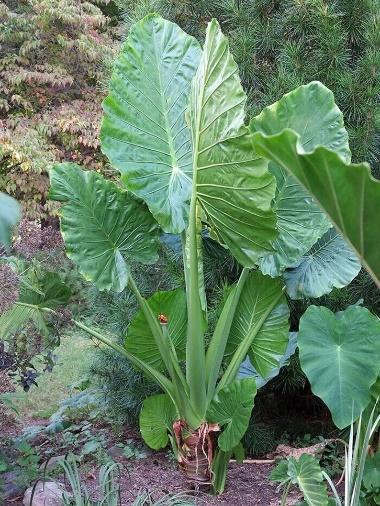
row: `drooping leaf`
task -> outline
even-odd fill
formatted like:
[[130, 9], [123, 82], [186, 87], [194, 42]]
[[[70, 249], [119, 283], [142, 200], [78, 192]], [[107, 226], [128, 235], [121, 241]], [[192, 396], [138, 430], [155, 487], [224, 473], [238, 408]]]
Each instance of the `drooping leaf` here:
[[38, 286], [35, 290], [29, 285], [25, 285], [21, 287], [19, 301], [25, 303], [35, 305], [41, 308], [48, 308], [53, 309], [59, 306], [67, 304], [69, 302], [71, 295], [71, 291], [67, 284], [62, 281], [57, 273], [51, 272], [45, 272], [40, 280], [38, 280]]
[[226, 350], [227, 355], [232, 354], [243, 340], [247, 338], [252, 340], [248, 355], [257, 372], [265, 379], [275, 367], [279, 367], [279, 360], [285, 352], [288, 342], [289, 320], [289, 311], [283, 291], [281, 279], [274, 279], [268, 276], [264, 276], [259, 270], [250, 273], [244, 285], [235, 313]]
[[[147, 300], [154, 315], [158, 317], [161, 313], [166, 316], [168, 320], [167, 328], [169, 337], [174, 345], [178, 359], [180, 360], [185, 359], [187, 314], [186, 307], [186, 295], [182, 288], [167, 292], [161, 291], [157, 292]], [[156, 369], [161, 370], [165, 368], [160, 354], [143, 312], [139, 311], [132, 321], [128, 328], [128, 334], [125, 345], [126, 349], [142, 360]]]
[[339, 288], [346, 286], [356, 277], [360, 270], [361, 266], [359, 261], [352, 249], [336, 231], [332, 228], [295, 264], [286, 270], [284, 274], [284, 278], [289, 296], [293, 299], [310, 298], [320, 297], [331, 292], [334, 287]]
[[266, 378], [264, 378], [258, 374], [251, 362], [248, 355], [239, 368], [238, 377], [240, 379], [248, 377], [252, 377], [255, 378], [257, 388], [259, 389], [262, 387], [279, 374], [281, 368], [288, 364], [291, 356], [295, 353], [297, 346], [297, 332], [290, 332], [288, 344], [285, 352], [283, 356], [279, 359], [279, 365], [273, 369]]
[[145, 443], [151, 448], [157, 450], [166, 447], [169, 441], [168, 433], [172, 433], [172, 426], [173, 422], [176, 418], [176, 410], [170, 398], [167, 394], [159, 394], [150, 397], [144, 400], [140, 415], [140, 430]]
[[277, 217], [279, 234], [273, 244], [276, 251], [260, 259], [259, 265], [262, 272], [273, 277], [279, 276], [285, 269], [297, 260], [332, 226], [323, 212], [318, 207], [300, 185], [282, 169], [274, 165], [269, 168], [276, 175], [277, 187], [274, 206]]
[[222, 33], [216, 20], [212, 20], [208, 25], [203, 55], [197, 71], [192, 82], [188, 113], [194, 153], [194, 175], [198, 200], [209, 224], [219, 241], [227, 245], [237, 260], [244, 266], [251, 266], [257, 262], [258, 258], [272, 251], [271, 241], [275, 238], [275, 215], [271, 208], [271, 203], [275, 190], [275, 181], [267, 169], [267, 164], [254, 152], [251, 135], [244, 123], [246, 96], [242, 88], [238, 75], [238, 67], [229, 51], [227, 39]]
[[293, 457], [288, 458], [288, 474], [293, 484], [297, 484], [301, 491], [308, 506], [328, 506], [328, 499], [327, 490], [319, 463], [315, 457], [309, 454], [302, 454], [298, 460]]
[[223, 427], [223, 431], [218, 440], [218, 446], [224, 451], [229, 451], [237, 446], [247, 429], [251, 414], [257, 389], [254, 378], [247, 378], [240, 380], [236, 380], [223, 388], [219, 392], [210, 404], [206, 417], [208, 421], [216, 423]]
[[131, 28], [121, 54], [116, 62], [110, 85], [110, 93], [103, 103], [104, 115], [101, 132], [101, 143], [102, 149], [112, 163], [122, 174], [122, 178], [126, 187], [144, 200], [164, 231], [174, 233], [182, 232], [186, 226], [192, 179], [192, 153], [190, 135], [185, 119], [185, 113], [191, 81], [199, 62], [201, 51], [199, 44], [195, 39], [184, 32], [175, 24], [163, 19], [157, 15], [149, 15]]
[[279, 461], [275, 468], [272, 470], [269, 476], [269, 479], [276, 482], [283, 483], [289, 480], [288, 469], [288, 460], [286, 459], [282, 459], [284, 460]]
[[51, 186], [50, 198], [64, 203], [60, 211], [62, 233], [65, 243], [67, 255], [76, 263], [83, 276], [94, 283], [100, 290], [111, 289], [121, 291], [127, 286], [129, 269], [127, 262], [132, 260], [147, 264], [155, 263], [157, 256], [157, 246], [158, 236], [157, 225], [146, 207], [131, 194], [121, 190], [112, 182], [104, 179], [100, 174], [92, 171], [82, 171], [79, 166], [69, 163], [56, 164], [50, 173]]
[[[259, 132], [265, 135], [273, 135], [287, 128], [294, 130], [299, 136], [299, 144], [305, 152], [310, 152], [321, 145], [336, 151], [345, 161], [349, 162], [351, 155], [348, 142], [348, 134], [344, 127], [343, 115], [335, 103], [333, 93], [321, 83], [312, 82], [285, 95], [276, 103], [264, 109], [261, 114], [251, 120], [250, 126], [251, 132]], [[278, 220], [279, 235], [274, 243], [276, 252], [266, 257], [261, 261], [260, 266], [264, 273], [276, 276], [287, 267], [296, 261], [311, 248], [314, 243], [327, 231], [330, 225], [324, 213], [299, 183], [285, 170], [271, 161], [270, 167], [277, 180], [277, 190], [275, 200], [275, 209]]]
[[280, 122], [274, 122], [274, 128], [270, 131], [254, 133], [254, 145], [258, 153], [285, 169], [305, 188], [324, 211], [343, 236], [351, 245], [360, 258], [362, 263], [376, 282], [380, 287], [380, 257], [378, 251], [377, 217], [380, 212], [380, 182], [371, 176], [368, 164], [351, 164], [341, 156], [339, 139], [329, 145], [329, 149], [319, 145], [314, 145], [314, 150], [310, 151], [301, 144], [299, 135], [295, 130], [283, 129]]
[[340, 428], [348, 426], [352, 420], [356, 420], [360, 413], [368, 404], [371, 397], [370, 388], [374, 383], [379, 373], [380, 355], [380, 320], [365, 308], [358, 306], [350, 306], [344, 311], [333, 314], [329, 309], [322, 307], [310, 306], [301, 318], [298, 336], [298, 344], [301, 367], [307, 376], [311, 384], [312, 391], [324, 401], [331, 412], [334, 423]]
[[0, 193], [0, 246], [4, 246], [8, 248], [10, 245], [11, 238], [11, 234], [13, 229], [21, 218], [21, 210], [19, 205], [16, 200], [9, 196], [1, 192]]

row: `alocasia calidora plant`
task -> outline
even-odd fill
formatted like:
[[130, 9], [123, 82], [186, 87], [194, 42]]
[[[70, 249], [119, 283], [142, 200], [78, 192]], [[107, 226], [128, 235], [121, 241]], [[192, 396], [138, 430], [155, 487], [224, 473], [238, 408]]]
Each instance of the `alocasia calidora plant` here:
[[[68, 256], [76, 263], [81, 273], [101, 290], [132, 290], [141, 308], [129, 327], [124, 346], [76, 321], [77, 325], [121, 353], [161, 387], [163, 393], [145, 400], [139, 421], [143, 438], [155, 450], [171, 443], [182, 469], [196, 482], [212, 483], [216, 493], [223, 490], [226, 466], [232, 453], [237, 453], [250, 418], [257, 387], [278, 370], [280, 359], [295, 350], [294, 339], [289, 340], [289, 312], [285, 292], [294, 298], [318, 296], [348, 284], [361, 268], [358, 259], [305, 188], [313, 194], [318, 175], [308, 185], [304, 181], [307, 170], [324, 170], [320, 185], [329, 178], [329, 171], [350, 171], [360, 178], [365, 166], [351, 167], [347, 133], [331, 92], [317, 81], [293, 91], [245, 125], [245, 94], [240, 83], [237, 66], [216, 20], [208, 25], [204, 47], [174, 24], [152, 14], [133, 26], [116, 62], [104, 108], [101, 141], [102, 150], [121, 175], [120, 182], [106, 181], [101, 175], [67, 163], [56, 165], [51, 172], [51, 198], [61, 202], [61, 228]], [[201, 234], [203, 230], [229, 250], [242, 267], [240, 278], [230, 289], [210, 341], [206, 345], [207, 305], [203, 279]], [[129, 260], [150, 264], [156, 262], [160, 232], [179, 234], [182, 240], [185, 287], [169, 292], [159, 292], [145, 300], [130, 273]], [[374, 243], [369, 228], [364, 228], [357, 246], [353, 220], [345, 226], [345, 210], [339, 207], [331, 189], [332, 209], [327, 209], [324, 199], [316, 197], [340, 232], [346, 235], [372, 273], [379, 272], [379, 259], [367, 256], [361, 246]], [[313, 376], [309, 358], [314, 341], [306, 346], [309, 330], [312, 334], [316, 317], [326, 318], [315, 311], [301, 326], [305, 370]], [[323, 329], [323, 339], [332, 347], [337, 334], [345, 336], [335, 329], [332, 314]], [[379, 183], [367, 182], [372, 189], [361, 208], [370, 207], [379, 191]], [[368, 347], [378, 354], [377, 340], [364, 338], [363, 360], [367, 357]], [[374, 383], [377, 375], [374, 366], [361, 382], [362, 389]], [[243, 360], [248, 360], [252, 375], [238, 374]], [[336, 356], [330, 355], [331, 375], [336, 374]], [[372, 322], [374, 332], [379, 332], [378, 322]], [[340, 415], [335, 418], [341, 423], [347, 420]], [[326, 363], [314, 365], [326, 369]]]

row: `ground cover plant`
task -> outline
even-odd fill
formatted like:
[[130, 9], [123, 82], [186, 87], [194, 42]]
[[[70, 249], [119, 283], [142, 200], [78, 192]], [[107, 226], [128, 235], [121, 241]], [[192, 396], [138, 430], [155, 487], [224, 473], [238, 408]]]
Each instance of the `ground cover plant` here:
[[[173, 24], [153, 14], [134, 25], [115, 65], [109, 95], [105, 101], [101, 138], [102, 150], [122, 176], [116, 183], [104, 179], [101, 175], [67, 163], [55, 166], [51, 173], [50, 198], [61, 202], [61, 228], [67, 253], [83, 275], [100, 290], [122, 291], [128, 286], [141, 307], [127, 329], [125, 343], [119, 344], [108, 332], [71, 319], [75, 325], [126, 357], [134, 366], [156, 382], [163, 392], [145, 399], [140, 418], [140, 429], [145, 442], [153, 449], [165, 448], [170, 440], [182, 470], [197, 484], [211, 484], [216, 494], [223, 491], [230, 456], [242, 457], [241, 441], [247, 429], [257, 389], [274, 377], [298, 345], [301, 365], [315, 393], [326, 403], [338, 428], [344, 428], [373, 406], [378, 395], [375, 384], [379, 374], [379, 320], [359, 304], [334, 314], [326, 308], [311, 306], [301, 318], [298, 335], [290, 332], [287, 296], [294, 300], [321, 296], [348, 284], [360, 272], [360, 260], [378, 284], [380, 273], [374, 221], [379, 205], [379, 183], [370, 177], [368, 165], [351, 165], [347, 133], [331, 92], [318, 81], [298, 88], [245, 124], [244, 110], [246, 99], [227, 41], [215, 19], [209, 24], [204, 47]], [[161, 231], [181, 237], [185, 286], [169, 291], [162, 290], [145, 300], [130, 267], [131, 261], [149, 265], [157, 261]], [[205, 290], [202, 234], [229, 250], [242, 267], [239, 280], [228, 288], [212, 333], [208, 333], [208, 302]], [[18, 300], [14, 306], [34, 313], [55, 315], [55, 306], [43, 300]]]

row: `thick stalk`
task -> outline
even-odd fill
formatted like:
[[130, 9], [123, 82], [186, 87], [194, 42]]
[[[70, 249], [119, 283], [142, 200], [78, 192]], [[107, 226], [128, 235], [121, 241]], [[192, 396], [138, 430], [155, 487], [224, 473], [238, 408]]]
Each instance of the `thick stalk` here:
[[286, 506], [286, 502], [287, 498], [291, 485], [291, 481], [289, 481], [287, 485], [283, 494], [281, 502], [281, 506]]
[[241, 342], [234, 354], [227, 368], [217, 386], [216, 391], [217, 393], [225, 386], [231, 382], [235, 379], [238, 372], [240, 366], [246, 356], [251, 345], [255, 337], [261, 328], [266, 319], [271, 312], [274, 308], [282, 296], [283, 292], [281, 292], [278, 296], [268, 307], [256, 325], [251, 331]]
[[218, 377], [222, 363], [232, 323], [238, 302], [247, 277], [250, 269], [244, 268], [241, 274], [237, 284], [229, 295], [226, 301], [218, 321], [207, 351], [206, 358], [207, 399], [209, 403], [213, 398]]
[[196, 427], [200, 421], [199, 416], [195, 415], [193, 407], [188, 396], [189, 391], [184, 374], [181, 369], [175, 354], [172, 349], [172, 344], [166, 328], [165, 333], [158, 319], [158, 315], [154, 315], [147, 301], [141, 294], [132, 277], [130, 277], [129, 286], [136, 297], [141, 308], [146, 318], [151, 331], [166, 368], [172, 380], [173, 386], [175, 393], [177, 408], [181, 417], [185, 418], [190, 425]]
[[[198, 210], [196, 194], [196, 182], [193, 181], [193, 192], [191, 200], [188, 232], [186, 248], [186, 255], [189, 269], [186, 289], [187, 295], [188, 321], [186, 351], [186, 376], [189, 387], [190, 395], [190, 401], [201, 418], [205, 416], [206, 406], [205, 354], [204, 343], [204, 336], [203, 311], [200, 297], [199, 274], [198, 268], [200, 259], [198, 253]], [[196, 175], [192, 176], [196, 179]]]

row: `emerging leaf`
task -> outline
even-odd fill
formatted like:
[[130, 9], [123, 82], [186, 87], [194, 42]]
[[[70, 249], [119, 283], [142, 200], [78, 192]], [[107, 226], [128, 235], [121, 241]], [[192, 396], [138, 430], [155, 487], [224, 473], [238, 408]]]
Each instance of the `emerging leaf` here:
[[60, 211], [62, 236], [65, 242], [67, 255], [76, 263], [85, 278], [93, 282], [100, 290], [111, 289], [121, 291], [127, 286], [129, 269], [126, 261], [132, 260], [147, 264], [153, 263], [157, 260], [158, 228], [147, 208], [131, 194], [121, 190], [112, 182], [104, 179], [101, 175], [95, 172], [81, 170], [79, 166], [69, 163], [56, 164], [50, 173], [51, 185], [50, 198], [65, 203]]
[[[161, 291], [157, 292], [147, 300], [154, 315], [164, 314], [168, 321], [168, 337], [173, 344], [177, 356], [179, 360], [185, 359], [186, 337], [187, 314], [186, 307], [186, 295], [182, 288], [165, 292]], [[139, 311], [129, 326], [125, 345], [127, 350], [148, 364], [159, 370], [164, 370], [164, 365], [160, 354], [143, 312]]]

